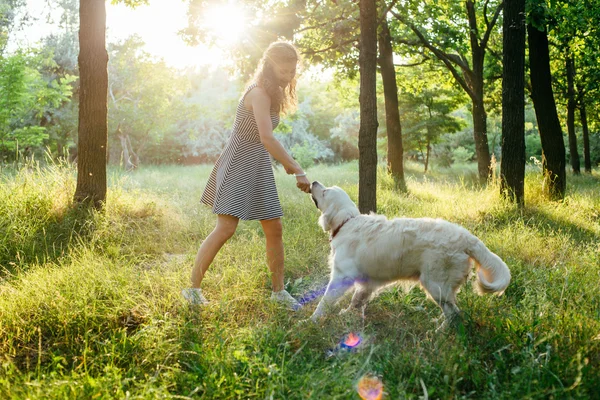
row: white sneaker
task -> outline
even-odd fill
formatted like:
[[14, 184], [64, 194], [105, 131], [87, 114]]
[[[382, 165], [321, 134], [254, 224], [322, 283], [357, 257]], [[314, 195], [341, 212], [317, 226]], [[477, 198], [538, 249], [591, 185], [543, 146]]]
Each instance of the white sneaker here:
[[202, 305], [209, 304], [209, 301], [204, 297], [200, 288], [187, 288], [182, 290], [182, 295], [190, 304], [195, 305]]
[[298, 311], [303, 306], [284, 289], [278, 292], [273, 292], [270, 298], [271, 300], [281, 304], [294, 311]]

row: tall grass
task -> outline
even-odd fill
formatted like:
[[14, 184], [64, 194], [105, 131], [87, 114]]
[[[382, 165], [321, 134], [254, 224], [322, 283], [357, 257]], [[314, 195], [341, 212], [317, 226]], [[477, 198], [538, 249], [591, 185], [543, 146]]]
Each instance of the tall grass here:
[[[334, 315], [316, 325], [301, 322], [314, 310], [316, 299], [295, 315], [269, 303], [270, 281], [265, 261], [264, 240], [259, 222], [241, 222], [236, 234], [219, 253], [204, 282], [204, 291], [212, 304], [202, 308], [189, 307], [180, 296], [180, 289], [188, 284], [192, 261], [199, 243], [213, 228], [215, 216], [198, 201], [211, 168], [207, 166], [187, 167], [144, 167], [130, 174], [111, 170], [107, 208], [100, 213], [78, 209], [71, 203], [76, 177], [71, 166], [59, 164], [42, 167], [32, 163], [13, 171], [3, 171], [0, 192], [0, 398], [285, 398], [302, 399], [357, 398], [356, 383], [367, 372], [381, 377], [387, 398], [591, 398], [597, 396], [600, 368], [600, 175], [569, 177], [568, 195], [562, 203], [544, 200], [539, 171], [529, 170], [526, 181], [526, 208], [521, 210], [499, 199], [497, 185], [479, 186], [472, 165], [422, 175], [414, 165], [407, 166], [408, 193], [396, 192], [392, 180], [379, 171], [378, 211], [389, 216], [441, 217], [461, 224], [477, 235], [510, 266], [514, 278], [503, 297], [477, 296], [468, 283], [457, 297], [466, 319], [463, 330], [439, 330], [441, 311], [416, 288], [407, 292], [392, 287], [369, 304], [364, 319], [358, 314]], [[288, 290], [298, 298], [320, 290], [327, 283], [329, 242], [316, 223], [318, 213], [309, 197], [295, 188], [294, 180], [278, 170], [276, 177], [284, 211], [284, 239], [286, 246], [286, 282]], [[309, 170], [309, 178], [344, 188], [355, 200], [357, 196], [357, 163], [329, 167], [321, 166]], [[350, 331], [360, 333], [364, 341], [356, 351], [334, 351], [342, 338]]]

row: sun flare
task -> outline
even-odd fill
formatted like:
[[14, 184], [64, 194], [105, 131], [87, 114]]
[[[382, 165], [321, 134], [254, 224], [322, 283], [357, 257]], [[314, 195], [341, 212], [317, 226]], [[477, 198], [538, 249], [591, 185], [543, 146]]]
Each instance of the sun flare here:
[[216, 36], [217, 40], [222, 42], [227, 45], [233, 44], [239, 41], [245, 30], [247, 22], [247, 17], [242, 7], [238, 4], [230, 2], [208, 8], [202, 20], [203, 27]]

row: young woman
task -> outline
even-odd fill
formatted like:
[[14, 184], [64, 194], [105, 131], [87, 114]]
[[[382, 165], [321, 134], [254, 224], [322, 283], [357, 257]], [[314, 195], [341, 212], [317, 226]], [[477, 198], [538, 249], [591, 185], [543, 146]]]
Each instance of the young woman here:
[[200, 288], [204, 275], [218, 252], [225, 243], [235, 232], [239, 220], [260, 220], [266, 239], [266, 256], [271, 275], [273, 291], [270, 299], [280, 302], [293, 309], [297, 309], [301, 306], [284, 288], [284, 248], [282, 238], [282, 212], [273, 175], [271, 156], [283, 165], [287, 174], [295, 174], [297, 188], [305, 192], [310, 192], [310, 183], [299, 164], [291, 157], [272, 134], [279, 122], [279, 115], [294, 106], [296, 101], [295, 78], [298, 54], [294, 46], [285, 42], [274, 42], [266, 49], [257, 69], [253, 82], [246, 90], [238, 105], [232, 133], [228, 143], [215, 165], [201, 199], [202, 203], [209, 205], [217, 216], [216, 226], [200, 247], [196, 256], [191, 277], [191, 288], [184, 289], [182, 294], [192, 304], [207, 304]]

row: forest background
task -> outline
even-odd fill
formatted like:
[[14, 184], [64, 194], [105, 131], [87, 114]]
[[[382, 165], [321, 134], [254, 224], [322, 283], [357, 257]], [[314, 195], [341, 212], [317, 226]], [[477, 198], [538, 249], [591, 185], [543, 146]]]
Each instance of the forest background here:
[[[240, 56], [246, 46], [270, 39], [279, 26], [246, 40], [229, 41], [221, 59], [205, 60], [203, 64], [177, 66], [149, 52], [143, 38], [135, 34], [108, 43], [109, 75], [108, 151], [110, 164], [131, 168], [143, 164], [186, 164], [211, 163], [217, 158], [229, 135], [237, 102], [252, 73], [252, 59]], [[24, 48], [9, 42], [41, 21], [34, 19], [24, 0], [3, 1], [2, 33], [0, 41], [0, 156], [3, 164], [28, 156], [74, 159], [77, 155], [78, 93], [78, 2], [74, 0], [50, 1], [46, 19], [57, 28]], [[335, 163], [357, 159], [359, 122], [357, 59], [351, 48], [343, 55], [339, 50], [356, 29], [356, 21], [333, 19], [325, 51], [317, 53], [314, 49], [325, 34], [306, 31], [299, 41], [304, 56], [300, 73], [297, 110], [284, 118], [276, 133], [281, 142], [306, 168], [316, 163]], [[448, 70], [424, 49], [398, 40], [394, 45], [399, 104], [405, 158], [422, 163], [424, 170], [475, 161], [476, 153], [473, 132], [472, 103]], [[484, 70], [488, 141], [491, 153], [500, 161], [501, 129], [501, 31], [497, 28], [492, 31]], [[556, 6], [554, 29], [549, 29], [553, 86], [565, 139], [567, 143], [567, 105], [569, 96], [565, 64], [564, 27], [580, 15], [560, 13], [561, 7]], [[447, 16], [446, 25], [437, 35], [459, 54], [466, 49], [460, 23], [462, 8], [450, 6], [452, 2], [438, 7], [437, 12]], [[595, 166], [600, 162], [599, 94], [596, 85], [586, 90], [591, 163]], [[531, 100], [526, 96], [525, 132], [526, 160], [532, 164], [541, 160], [542, 148]], [[387, 144], [383, 87], [378, 76], [378, 157], [385, 161]], [[598, 55], [583, 40], [597, 32], [581, 32], [581, 42], [570, 45], [582, 66]], [[182, 26], [181, 35], [222, 45], [215, 36], [219, 31], [192, 34]], [[576, 74], [578, 89], [598, 72], [581, 67]], [[275, 6], [272, 20], [278, 22], [294, 6], [293, 2]], [[583, 152], [582, 125], [577, 121], [575, 128], [579, 156]], [[315, 11], [310, 18], [324, 18]], [[570, 158], [570, 149], [567, 145], [565, 157]], [[426, 20], [413, 22], [428, 25]]]

